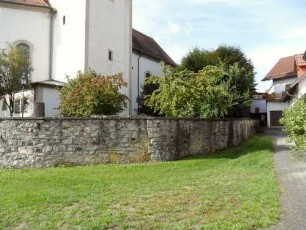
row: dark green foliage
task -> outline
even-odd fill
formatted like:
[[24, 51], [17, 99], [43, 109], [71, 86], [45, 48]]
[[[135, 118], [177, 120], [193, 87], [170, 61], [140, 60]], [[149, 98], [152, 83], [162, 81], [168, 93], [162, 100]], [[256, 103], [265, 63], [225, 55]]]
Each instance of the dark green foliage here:
[[214, 66], [219, 64], [220, 62], [219, 58], [216, 52], [197, 48], [195, 48], [191, 51], [184, 57], [183, 58], [180, 66], [178, 66], [178, 70], [181, 71], [185, 69], [187, 69], [194, 72], [197, 72], [201, 70], [205, 67], [209, 65], [213, 65]]
[[142, 91], [140, 96], [138, 99], [139, 106], [138, 111], [138, 115], [157, 116], [163, 116], [158, 113], [160, 112], [154, 112], [154, 109], [146, 105], [145, 104], [145, 99], [149, 97], [153, 94], [153, 92], [159, 88], [159, 86], [158, 84], [150, 83], [147, 81], [146, 80], [144, 84], [142, 87]]
[[119, 92], [120, 89], [127, 86], [127, 84], [123, 79], [122, 74], [118, 74], [113, 76], [102, 76], [90, 70], [90, 71], [83, 73], [80, 71], [75, 79], [68, 79], [68, 83], [63, 86], [60, 90], [60, 104], [59, 109], [64, 116], [79, 117], [88, 117], [96, 115], [114, 115], [122, 111], [126, 106], [127, 96]]

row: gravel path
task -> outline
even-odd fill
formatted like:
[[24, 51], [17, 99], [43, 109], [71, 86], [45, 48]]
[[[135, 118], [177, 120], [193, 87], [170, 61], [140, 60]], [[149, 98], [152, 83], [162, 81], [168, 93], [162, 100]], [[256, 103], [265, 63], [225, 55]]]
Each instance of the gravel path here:
[[281, 188], [281, 214], [280, 221], [277, 226], [272, 227], [270, 230], [306, 230], [306, 161], [303, 159], [299, 159], [295, 158], [291, 151], [289, 150], [290, 146], [286, 141], [286, 137], [282, 135], [280, 129], [268, 129], [264, 132], [268, 135], [274, 137], [274, 145], [275, 151], [274, 160], [276, 169], [278, 176], [279, 181]]

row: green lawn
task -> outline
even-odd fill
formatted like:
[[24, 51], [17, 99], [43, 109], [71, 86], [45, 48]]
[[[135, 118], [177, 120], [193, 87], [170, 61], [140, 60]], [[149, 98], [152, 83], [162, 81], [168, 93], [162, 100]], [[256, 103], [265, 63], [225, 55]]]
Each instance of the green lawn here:
[[81, 167], [22, 170], [10, 170], [0, 169], [0, 229], [138, 229], [256, 229], [268, 226], [276, 223], [279, 216], [279, 190], [274, 170], [272, 156], [272, 141], [269, 137], [256, 136], [243, 145], [208, 156], [203, 156], [175, 162], [121, 165], [106, 165]]

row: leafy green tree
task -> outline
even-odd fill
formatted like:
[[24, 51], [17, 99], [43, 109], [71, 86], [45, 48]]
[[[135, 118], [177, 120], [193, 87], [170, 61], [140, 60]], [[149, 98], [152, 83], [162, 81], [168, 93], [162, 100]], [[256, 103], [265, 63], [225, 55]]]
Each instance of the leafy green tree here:
[[186, 69], [195, 72], [197, 72], [201, 70], [205, 67], [210, 65], [215, 66], [219, 64], [220, 60], [217, 53], [213, 51], [206, 50], [204, 49], [195, 48], [189, 52], [186, 56], [182, 58], [181, 64], [178, 67], [178, 71], [182, 71]]
[[221, 45], [215, 50], [207, 51], [209, 50], [201, 50], [196, 48], [191, 51], [182, 59], [182, 63], [178, 69], [180, 71], [186, 69], [197, 72], [207, 66], [212, 65], [214, 66], [221, 65], [227, 74], [221, 78], [227, 77], [231, 79], [229, 79], [230, 88], [235, 90], [233, 91], [235, 100], [235, 104], [229, 112], [228, 117], [237, 117], [248, 116], [249, 112], [248, 109], [252, 98], [252, 94], [255, 90], [255, 86], [256, 86], [254, 77], [255, 77], [254, 67], [251, 61], [244, 54], [239, 47]]
[[288, 135], [289, 139], [295, 143], [298, 149], [302, 150], [306, 150], [306, 95], [303, 96], [303, 97], [298, 100], [290, 107], [284, 110], [283, 116], [280, 123], [284, 125], [284, 132]]
[[30, 85], [30, 76], [32, 69], [29, 58], [25, 56], [20, 48], [9, 46], [9, 47], [0, 51], [0, 99], [2, 99], [9, 109], [10, 113], [10, 116], [13, 116], [15, 100], [15, 95], [22, 90], [21, 78], [24, 74], [28, 79], [26, 87], [27, 89]]
[[80, 71], [75, 79], [70, 79], [68, 76], [68, 83], [63, 86], [60, 90], [60, 102], [59, 109], [64, 116], [79, 117], [88, 117], [96, 115], [114, 115], [122, 112], [127, 105], [127, 96], [118, 91], [128, 85], [123, 79], [122, 74], [119, 74], [111, 76], [101, 76], [91, 70], [82, 74]]
[[178, 72], [171, 68], [163, 65], [163, 77], [151, 77], [148, 81], [155, 84], [159, 84], [159, 88], [153, 92], [151, 96], [146, 99], [145, 104], [152, 107], [155, 112], [163, 113], [168, 117], [189, 117], [212, 118], [220, 118], [225, 116], [233, 105], [234, 101], [234, 97], [232, 93], [227, 80], [222, 77], [226, 74], [221, 66], [208, 66], [197, 73], [187, 70]]

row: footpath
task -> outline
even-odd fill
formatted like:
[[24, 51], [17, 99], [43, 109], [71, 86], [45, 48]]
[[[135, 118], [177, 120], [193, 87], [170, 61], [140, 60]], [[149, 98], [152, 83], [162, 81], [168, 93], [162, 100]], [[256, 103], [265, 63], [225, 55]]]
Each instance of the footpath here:
[[279, 181], [281, 189], [281, 214], [279, 223], [275, 226], [269, 229], [272, 230], [306, 230], [306, 162], [305, 158], [301, 158], [296, 156], [290, 149], [290, 144], [287, 143], [286, 138], [281, 132], [281, 129], [265, 129], [265, 134], [273, 137], [274, 141], [274, 148], [275, 152], [274, 157], [275, 166]]

